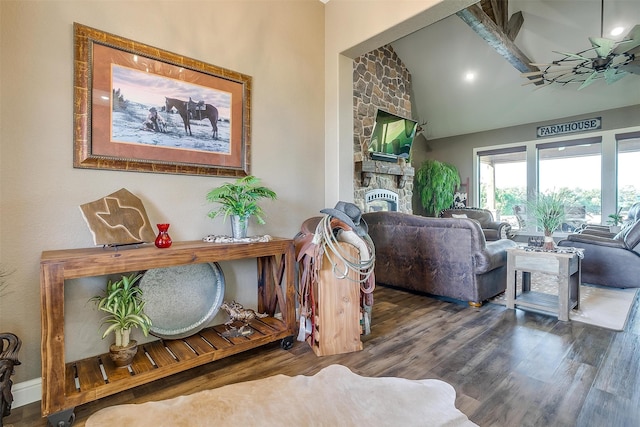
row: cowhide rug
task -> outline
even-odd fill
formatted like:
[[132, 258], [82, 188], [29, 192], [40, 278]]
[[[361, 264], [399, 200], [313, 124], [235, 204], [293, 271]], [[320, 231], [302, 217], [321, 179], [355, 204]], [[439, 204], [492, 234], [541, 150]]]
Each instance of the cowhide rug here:
[[323, 369], [314, 376], [294, 376], [277, 375], [268, 378], [225, 386], [163, 401], [113, 406], [96, 412], [86, 421], [86, 427], [111, 427], [115, 425], [140, 427], [181, 426], [280, 426], [285, 425], [320, 426], [477, 426], [455, 407], [455, 389], [445, 382], [433, 379], [413, 380], [389, 377], [373, 378], [356, 375], [342, 365], [332, 365]]

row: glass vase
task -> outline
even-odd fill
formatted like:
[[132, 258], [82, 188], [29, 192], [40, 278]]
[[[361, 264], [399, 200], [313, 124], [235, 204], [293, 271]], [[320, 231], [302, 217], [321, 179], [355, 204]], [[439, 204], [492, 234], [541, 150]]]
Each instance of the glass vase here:
[[171, 246], [172, 242], [171, 238], [168, 233], [168, 229], [171, 224], [157, 224], [159, 231], [157, 238], [155, 239], [155, 243], [156, 247], [161, 248], [168, 248]]

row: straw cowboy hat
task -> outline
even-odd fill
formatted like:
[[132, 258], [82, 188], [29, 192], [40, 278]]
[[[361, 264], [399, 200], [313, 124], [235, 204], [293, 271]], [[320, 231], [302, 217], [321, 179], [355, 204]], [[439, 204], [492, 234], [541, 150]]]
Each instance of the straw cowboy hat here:
[[320, 212], [337, 218], [345, 223], [355, 231], [358, 236], [362, 237], [368, 234], [368, 225], [361, 216], [361, 210], [355, 204], [343, 201], [339, 201], [334, 208], [330, 208], [322, 209]]

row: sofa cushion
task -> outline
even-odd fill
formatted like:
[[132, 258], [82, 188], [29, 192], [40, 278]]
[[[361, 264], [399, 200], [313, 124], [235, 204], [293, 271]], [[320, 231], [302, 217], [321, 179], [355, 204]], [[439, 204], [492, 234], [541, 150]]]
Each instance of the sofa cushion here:
[[465, 214], [451, 214], [451, 217], [454, 218], [467, 218], [467, 215]]

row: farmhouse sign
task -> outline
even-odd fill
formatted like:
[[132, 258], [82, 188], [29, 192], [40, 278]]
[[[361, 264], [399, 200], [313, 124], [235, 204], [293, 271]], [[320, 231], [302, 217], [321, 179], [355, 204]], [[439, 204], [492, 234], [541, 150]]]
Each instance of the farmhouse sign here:
[[602, 125], [601, 117], [598, 117], [571, 122], [537, 127], [537, 138], [543, 137], [554, 136], [564, 134], [595, 130], [601, 129]]

